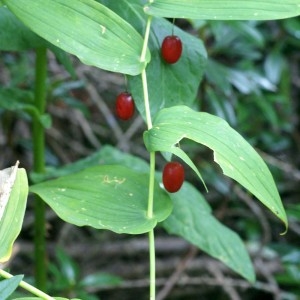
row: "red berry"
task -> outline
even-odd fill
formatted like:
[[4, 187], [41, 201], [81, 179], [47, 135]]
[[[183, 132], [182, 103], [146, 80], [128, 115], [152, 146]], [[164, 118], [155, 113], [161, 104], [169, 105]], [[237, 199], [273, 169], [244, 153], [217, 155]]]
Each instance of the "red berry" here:
[[123, 120], [127, 120], [131, 118], [133, 116], [135, 109], [134, 101], [131, 94], [127, 92], [123, 92], [119, 94], [116, 99], [116, 114], [119, 118]]
[[182, 51], [182, 44], [181, 39], [177, 36], [173, 35], [171, 36], [166, 36], [163, 41], [161, 48], [161, 54], [163, 58], [167, 63], [172, 64], [176, 63], [179, 59], [181, 57]]
[[183, 166], [178, 162], [170, 162], [165, 165], [163, 172], [162, 178], [164, 187], [168, 192], [173, 193], [177, 192], [181, 187], [183, 183], [185, 175]]

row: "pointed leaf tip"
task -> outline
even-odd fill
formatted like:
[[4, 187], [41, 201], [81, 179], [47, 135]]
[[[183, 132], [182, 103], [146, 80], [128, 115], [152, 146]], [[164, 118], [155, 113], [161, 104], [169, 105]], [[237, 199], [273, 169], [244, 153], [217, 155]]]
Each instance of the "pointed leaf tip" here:
[[148, 151], [159, 151], [170, 152], [176, 155], [180, 154], [174, 145], [184, 138], [190, 139], [206, 146], [213, 150], [215, 160], [221, 167], [225, 175], [235, 180], [247, 189], [259, 200], [267, 207], [284, 223], [287, 229], [287, 217], [273, 178], [266, 164], [250, 144], [225, 121], [218, 117], [205, 113], [195, 111], [185, 106], [174, 106], [172, 107], [163, 109], [158, 113], [153, 122], [153, 128], [144, 134], [144, 141]]

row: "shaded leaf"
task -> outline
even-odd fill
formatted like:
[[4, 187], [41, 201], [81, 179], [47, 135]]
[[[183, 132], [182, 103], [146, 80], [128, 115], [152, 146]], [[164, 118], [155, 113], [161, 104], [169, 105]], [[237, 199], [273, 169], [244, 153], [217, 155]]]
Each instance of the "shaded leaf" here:
[[237, 234], [219, 222], [212, 214], [211, 209], [201, 194], [190, 184], [185, 183], [177, 193], [170, 195], [174, 206], [172, 213], [162, 224], [165, 229], [171, 234], [176, 234], [195, 245], [213, 257], [218, 259], [251, 282], [255, 282], [255, 273], [249, 256], [242, 241]]
[[175, 106], [175, 107], [164, 109], [160, 111], [154, 120], [152, 129], [144, 133], [144, 140], [148, 151], [163, 151], [170, 152], [180, 157], [194, 169], [194, 165], [189, 163], [186, 158], [187, 156], [177, 145], [181, 140], [185, 138], [193, 140], [198, 143], [205, 145], [214, 151], [214, 159], [220, 166], [225, 174], [235, 180], [247, 189], [254, 195], [280, 219], [287, 226], [287, 217], [271, 173], [262, 159], [246, 140], [233, 129], [229, 126], [227, 122], [220, 118], [209, 114], [195, 111], [185, 106]]
[[[191, 106], [195, 105], [198, 88], [203, 74], [207, 53], [201, 40], [182, 30], [165, 19], [159, 18], [152, 18], [149, 41], [148, 46], [151, 52], [151, 60], [146, 69], [151, 113], [153, 117], [161, 108], [175, 105], [184, 104]], [[133, 25], [140, 34], [144, 33], [148, 15], [144, 13], [142, 4], [140, 0], [134, 0], [130, 1], [124, 0], [113, 1], [105, 0], [100, 1]], [[181, 38], [183, 46], [183, 52], [181, 58], [176, 64], [170, 65], [166, 63], [162, 60], [160, 52], [161, 44], [165, 36], [173, 33]], [[128, 76], [128, 83], [132, 94], [133, 94], [136, 106], [145, 120], [144, 102], [141, 76]]]
[[90, 274], [80, 281], [79, 285], [83, 287], [90, 287], [109, 286], [116, 286], [122, 283], [122, 278], [109, 274], [101, 272], [98, 273]]
[[283, 1], [273, 0], [248, 0], [246, 1], [236, 0], [160, 0], [156, 0], [146, 4], [144, 9], [147, 14], [161, 17], [176, 18], [185, 18], [211, 20], [266, 20], [287, 18], [299, 15], [300, 13], [300, 5], [298, 0], [287, 0]]
[[37, 118], [44, 128], [48, 128], [51, 127], [51, 119], [50, 115], [46, 114], [40, 114], [38, 110], [34, 104], [34, 97], [33, 92], [16, 88], [0, 88], [0, 108], [12, 111], [24, 112], [29, 114], [33, 118]]
[[156, 226], [157, 222], [161, 222], [170, 214], [172, 207], [170, 200], [166, 193], [159, 188], [158, 184], [155, 185], [155, 201], [153, 218], [147, 218], [147, 211], [149, 175], [134, 171], [126, 167], [115, 165], [105, 165], [88, 168], [81, 172], [31, 186], [30, 191], [38, 195], [65, 221], [78, 226], [88, 225], [100, 229], [107, 229], [119, 233], [125, 233], [136, 234], [148, 232]]
[[[151, 52], [151, 61], [146, 70], [147, 74], [149, 98], [151, 113], [153, 117], [161, 108], [170, 107], [176, 105], [184, 104], [188, 106], [194, 106], [197, 102], [197, 94], [200, 82], [202, 78], [206, 61], [206, 51], [201, 40], [183, 31], [166, 20], [157, 18], [152, 21], [151, 33], [149, 41], [149, 48]], [[168, 64], [163, 61], [160, 51], [162, 42], [165, 36], [172, 34], [172, 29], [175, 35], [179, 36], [183, 45], [183, 52], [178, 62], [174, 64]], [[129, 83], [130, 89], [134, 97], [136, 105], [139, 111], [145, 119], [145, 108], [143, 94], [142, 81], [140, 76], [129, 77]]]
[[284, 57], [281, 53], [281, 49], [276, 48], [268, 54], [264, 63], [264, 68], [267, 78], [273, 83], [277, 85], [282, 77], [283, 70], [287, 67], [287, 64]]

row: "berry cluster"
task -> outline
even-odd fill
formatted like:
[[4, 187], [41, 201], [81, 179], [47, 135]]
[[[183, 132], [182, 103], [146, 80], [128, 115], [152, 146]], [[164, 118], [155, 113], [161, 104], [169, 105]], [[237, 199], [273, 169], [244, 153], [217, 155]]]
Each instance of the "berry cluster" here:
[[[184, 179], [184, 169], [182, 165], [178, 162], [170, 162], [165, 165], [163, 172], [162, 178], [164, 187], [168, 192], [173, 193], [177, 192], [181, 187], [183, 183]], [[179, 37], [174, 35], [170, 35], [165, 37], [162, 43], [161, 48], [161, 55], [164, 61], [169, 64], [173, 64], [177, 62], [180, 58], [182, 53], [182, 43]], [[134, 101], [131, 94], [127, 92], [122, 92], [117, 96], [115, 108], [117, 117], [123, 120], [129, 120], [134, 115], [135, 107]]]
[[[181, 187], [184, 181], [185, 174], [184, 173], [184, 169], [182, 165], [178, 162], [170, 162], [165, 165], [163, 171], [162, 180], [165, 188], [168, 192], [173, 193], [177, 192]], [[161, 47], [161, 55], [165, 62], [169, 64], [173, 64], [177, 62], [180, 58], [182, 53], [182, 44], [181, 40], [178, 36], [173, 35], [169, 36], [166, 36], [163, 41]]]

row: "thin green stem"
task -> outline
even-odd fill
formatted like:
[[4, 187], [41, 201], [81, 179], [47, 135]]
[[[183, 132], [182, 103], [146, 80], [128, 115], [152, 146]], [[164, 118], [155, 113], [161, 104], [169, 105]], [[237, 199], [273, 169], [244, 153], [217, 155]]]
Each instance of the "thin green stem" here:
[[141, 74], [142, 78], [143, 89], [144, 97], [144, 103], [145, 107], [146, 119], [148, 130], [152, 128], [153, 125], [152, 124], [150, 108], [149, 98], [148, 91], [147, 79], [146, 72], [144, 69]]
[[149, 255], [150, 273], [150, 300], [155, 300], [156, 294], [156, 286], [155, 282], [156, 280], [156, 276], [155, 271], [156, 273], [155, 258], [155, 244], [154, 229], [152, 229], [149, 233]]
[[[21, 281], [19, 285], [21, 287], [29, 292], [34, 295], [42, 299], [47, 300], [56, 300], [52, 297], [51, 297], [35, 287], [29, 284], [24, 281]], [[0, 276], [2, 276], [4, 278], [8, 279], [13, 277], [13, 275], [1, 269], [0, 270]]]
[[140, 60], [141, 62], [145, 62], [146, 58], [147, 49], [149, 37], [150, 31], [151, 26], [152, 16], [149, 16], [147, 21], [145, 33], [143, 46]]
[[[142, 79], [144, 102], [145, 107], [146, 119], [148, 129], [150, 129], [152, 128], [152, 124], [150, 108], [149, 97], [148, 89], [147, 80], [146, 70], [144, 68], [141, 74], [142, 78]], [[145, 34], [143, 48], [141, 56], [141, 61], [144, 62], [146, 58], [147, 47], [149, 38], [151, 24], [152, 16], [148, 17]]]
[[[156, 287], [155, 278], [155, 245], [154, 228], [148, 233], [149, 237], [149, 254], [150, 276], [150, 300], [155, 300]], [[149, 219], [153, 218], [154, 191], [155, 175], [155, 152], [150, 152], [150, 167], [149, 182], [148, 205], [147, 216]], [[144, 99], [147, 126], [149, 131], [153, 127], [152, 123], [150, 106], [148, 88], [146, 70], [144, 69], [141, 74], [142, 80]], [[144, 43], [141, 55], [141, 62], [146, 62], [146, 56], [149, 37], [152, 17], [149, 15], [148, 19], [145, 32]]]
[[149, 185], [148, 204], [147, 216], [148, 218], [152, 218], [153, 216], [153, 209], [154, 195], [155, 171], [155, 152], [150, 152], [150, 172]]
[[[46, 289], [46, 251], [45, 228], [45, 203], [37, 196], [35, 199], [34, 211], [35, 215], [35, 222], [34, 226], [35, 230], [35, 237], [34, 242], [35, 246], [34, 250], [35, 264], [35, 275], [36, 285], [39, 289], [44, 290]], [[40, 116], [45, 112], [46, 100], [46, 88], [47, 66], [46, 48], [36, 48], [35, 89], [35, 104]], [[33, 168], [35, 173], [43, 173], [45, 170], [45, 134], [44, 129], [38, 117], [34, 117], [33, 120]]]

